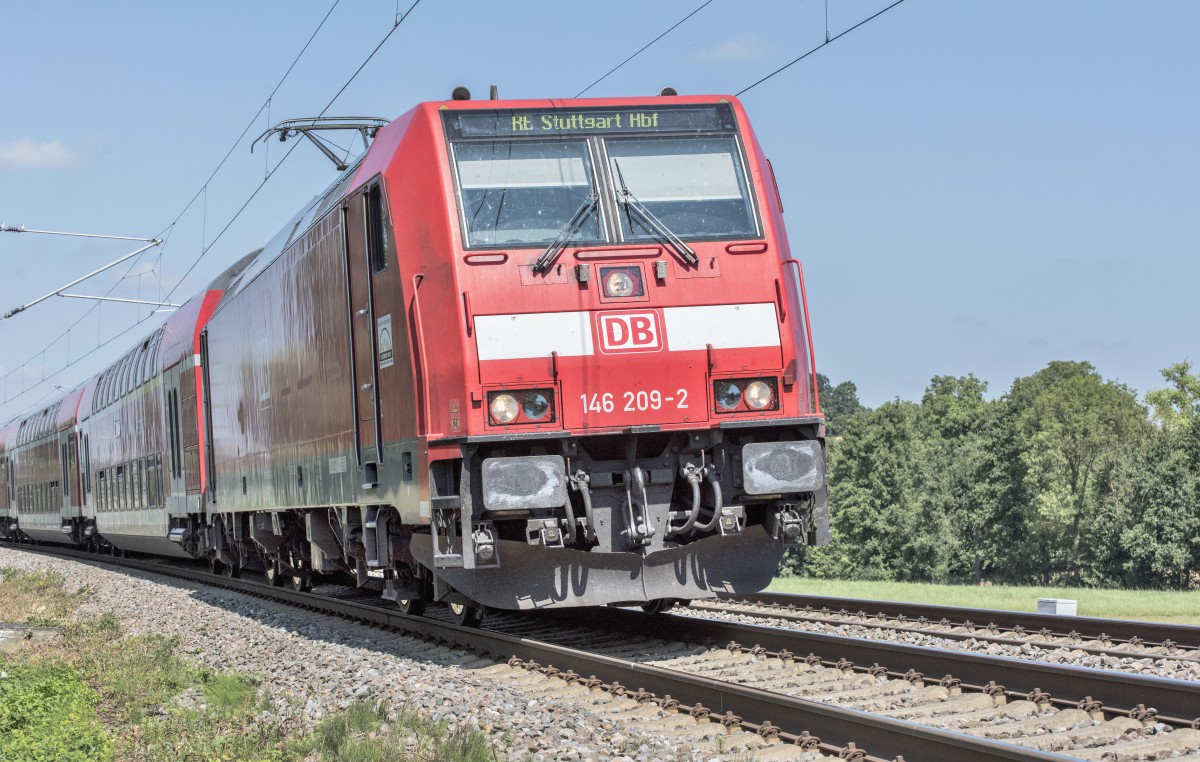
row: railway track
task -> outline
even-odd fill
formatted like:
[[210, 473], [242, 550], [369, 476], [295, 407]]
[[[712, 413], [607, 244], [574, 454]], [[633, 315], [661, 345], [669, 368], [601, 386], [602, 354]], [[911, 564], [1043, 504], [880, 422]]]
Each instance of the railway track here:
[[[1200, 760], [1200, 684], [1016, 660], [665, 614], [656, 616], [620, 610], [493, 614], [482, 629], [467, 629], [433, 618], [410, 618], [358, 592], [330, 589], [335, 594], [303, 593], [251, 581], [214, 577], [203, 571], [157, 561], [121, 560], [124, 567], [222, 587], [467, 648], [542, 677], [566, 691], [607, 691], [654, 715], [665, 730], [684, 738], [713, 732], [752, 733], [759, 739], [757, 756], [787, 758], [800, 754], [868, 760], [920, 759], [1023, 760], [1183, 758]], [[55, 550], [55, 554], [92, 562], [95, 556]]]
[[1082, 617], [1071, 617], [1009, 611], [797, 595], [764, 593], [736, 598], [692, 602], [689, 610], [699, 615], [731, 615], [765, 621], [803, 626], [815, 624], [914, 633], [952, 640], [1022, 646], [1026, 644], [1043, 649], [1063, 648], [1101, 656], [1148, 658], [1200, 663], [1200, 628], [1162, 623]]

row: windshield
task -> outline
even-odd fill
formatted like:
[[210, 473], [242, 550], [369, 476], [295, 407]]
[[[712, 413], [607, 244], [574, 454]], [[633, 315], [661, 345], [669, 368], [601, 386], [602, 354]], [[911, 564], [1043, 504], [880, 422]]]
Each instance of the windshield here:
[[[454, 148], [469, 246], [479, 246], [548, 243], [556, 238], [593, 190], [592, 167], [586, 141], [500, 141], [457, 143]], [[579, 241], [595, 241], [601, 239], [598, 216], [590, 213], [576, 237]]]
[[[621, 178], [631, 194], [639, 201], [674, 234], [683, 238], [755, 236], [757, 231], [740, 160], [740, 153], [733, 136], [679, 138], [608, 139], [606, 146], [613, 176]], [[633, 239], [654, 238], [658, 235], [647, 222], [625, 207], [620, 216], [625, 237]]]

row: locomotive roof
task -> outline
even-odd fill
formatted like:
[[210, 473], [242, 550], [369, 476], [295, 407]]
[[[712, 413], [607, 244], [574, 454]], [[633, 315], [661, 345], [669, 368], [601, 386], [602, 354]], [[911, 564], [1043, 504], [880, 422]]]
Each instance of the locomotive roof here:
[[691, 95], [580, 99], [474, 100], [429, 101], [421, 103], [383, 128], [369, 150], [343, 171], [320, 193], [307, 204], [261, 249], [247, 256], [242, 270], [231, 278], [222, 304], [242, 290], [283, 253], [287, 246], [345, 197], [357, 179], [374, 175], [375, 171], [384, 169], [391, 160], [398, 139], [417, 114], [430, 117], [443, 111], [476, 111], [483, 110], [506, 111], [528, 109], [591, 109], [611, 107], [677, 106], [730, 103], [736, 112], [741, 112], [741, 105], [733, 95]]
[[305, 232], [312, 224], [340, 201], [362, 162], [361, 157], [337, 176], [327, 188], [316, 196], [281, 229], [265, 246], [250, 253], [237, 263], [238, 271], [228, 279], [222, 304], [238, 293], [251, 282], [272, 262], [278, 258], [290, 243]]

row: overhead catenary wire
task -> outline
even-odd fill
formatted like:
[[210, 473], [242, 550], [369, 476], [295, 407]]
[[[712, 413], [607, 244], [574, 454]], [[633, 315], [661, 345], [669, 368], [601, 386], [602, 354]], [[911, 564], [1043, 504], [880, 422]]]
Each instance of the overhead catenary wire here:
[[699, 6], [648, 43], [579, 92], [574, 97], [578, 98], [621, 68], [643, 52], [652, 46], [686, 21], [713, 2], [713, 0], [707, 0]]
[[[155, 237], [166, 240], [173, 229], [202, 195], [206, 193], [208, 186], [224, 166], [230, 157], [278, 92], [341, 1], [334, 0], [316, 27], [273, 88], [263, 105], [258, 109], [197, 191], [184, 206], [175, 218]], [[5, 404], [22, 396], [88, 356], [91, 352], [81, 356], [63, 366], [49, 376], [43, 372], [41, 380], [26, 390], [22, 382], [22, 391], [12, 398], [7, 397], [9, 376], [21, 371], [40, 355], [44, 358], [46, 352], [66, 336], [69, 340], [70, 333], [92, 313], [99, 309], [101, 302], [97, 303], [86, 310], [69, 328], [37, 352], [33, 353], [29, 359], [4, 375], [5, 387], [5, 395], [0, 405]], [[137, 320], [134, 324], [117, 334], [115, 338], [124, 335], [155, 313]], [[126, 277], [139, 264], [145, 252], [136, 257], [126, 271]], [[111, 295], [120, 281], [105, 292], [105, 296]], [[164, 247], [160, 248], [156, 264], [160, 263]], [[21, 229], [12, 232], [34, 232]], [[259, 191], [256, 187], [254, 195]]]
[[773, 77], [845, 35], [853, 31], [901, 4], [905, 0], [897, 0], [881, 10], [859, 22], [833, 37], [829, 37], [827, 28], [825, 42], [820, 44], [736, 93], [738, 97]]
[[[281, 160], [269, 172], [211, 242], [207, 244], [185, 273], [177, 280], [175, 285], [167, 292], [164, 301], [168, 300], [195, 269], [209, 251], [241, 215], [278, 169], [301, 143], [295, 141]], [[320, 112], [317, 118], [323, 117], [331, 107], [399, 27], [409, 16], [421, 0], [415, 0], [409, 8], [393, 25], [376, 46]]]
[[[8, 397], [8, 383], [11, 376], [23, 370], [40, 357], [44, 360], [46, 352], [66, 337], [69, 351], [70, 334], [93, 313], [99, 311], [102, 304], [97, 302], [83, 312], [81, 316], [64, 331], [13, 369], [2, 376], [4, 383], [4, 397], [0, 401], [0, 406], [19, 398], [75, 363], [70, 361], [68, 352], [68, 363], [50, 376], [45, 376], [43, 371], [43, 377], [30, 388], [25, 390], [22, 381], [22, 391], [12, 397]], [[133, 271], [146, 253], [143, 252], [134, 258], [120, 279], [111, 285], [104, 295], [109, 296]], [[158, 247], [159, 259], [167, 246], [174, 228], [174, 222], [157, 235], [164, 242]], [[125, 333], [143, 321], [138, 320], [121, 334]], [[97, 320], [96, 323], [98, 330], [101, 322]], [[77, 358], [76, 362], [82, 359], [85, 355]], [[98, 332], [97, 341], [101, 338]]]
[[[230, 219], [211, 241], [207, 243], [201, 252], [188, 269], [176, 282], [163, 298], [164, 302], [169, 300], [195, 269], [204, 257], [246, 209], [277, 170], [300, 144], [294, 142], [287, 152], [254, 189], [246, 200]], [[398, 18], [381, 40], [330, 100], [321, 111], [319, 116], [323, 116], [352, 83], [399, 27], [419, 4], [421, 0], [415, 0], [404, 14]], [[41, 380], [28, 389], [24, 389], [12, 399], [16, 399], [55, 377], [76, 363], [93, 354], [101, 348], [121, 338], [149, 318], [149, 316], [138, 320], [126, 329], [104, 341], [75, 360], [48, 374], [43, 373]], [[176, 225], [190, 206], [204, 193], [205, 188], [216, 172], [215, 171], [176, 219], [168, 226], [168, 230]], [[239, 137], [237, 145], [253, 125], [253, 119]], [[40, 352], [33, 356], [44, 355], [47, 349], [62, 338], [61, 336]], [[28, 362], [8, 374], [14, 373], [26, 366]], [[232, 152], [232, 148], [222, 160], [222, 164]], [[255, 115], [255, 120], [262, 112], [261, 108]]]

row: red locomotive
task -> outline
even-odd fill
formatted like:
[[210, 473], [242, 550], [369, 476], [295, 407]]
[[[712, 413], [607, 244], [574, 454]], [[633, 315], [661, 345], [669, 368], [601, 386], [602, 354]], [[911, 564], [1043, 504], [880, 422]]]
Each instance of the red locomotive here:
[[[677, 600], [759, 590], [770, 581], [786, 544], [828, 539], [823, 437], [800, 264], [790, 255], [773, 174], [735, 98], [698, 96], [564, 101], [454, 101], [425, 103], [378, 130], [370, 149], [261, 250], [243, 259], [99, 377], [59, 403], [56, 432], [38, 430], [68, 450], [78, 443], [82, 474], [69, 499], [62, 490], [59, 538], [105, 547], [202, 557], [227, 574], [253, 569], [304, 588], [316, 575], [347, 575], [416, 613], [432, 600], [448, 601], [460, 622], [476, 621], [484, 605], [506, 609], [633, 603], [656, 609]], [[33, 528], [19, 495], [14, 512], [22, 533]], [[44, 459], [18, 442], [7, 457]]]

